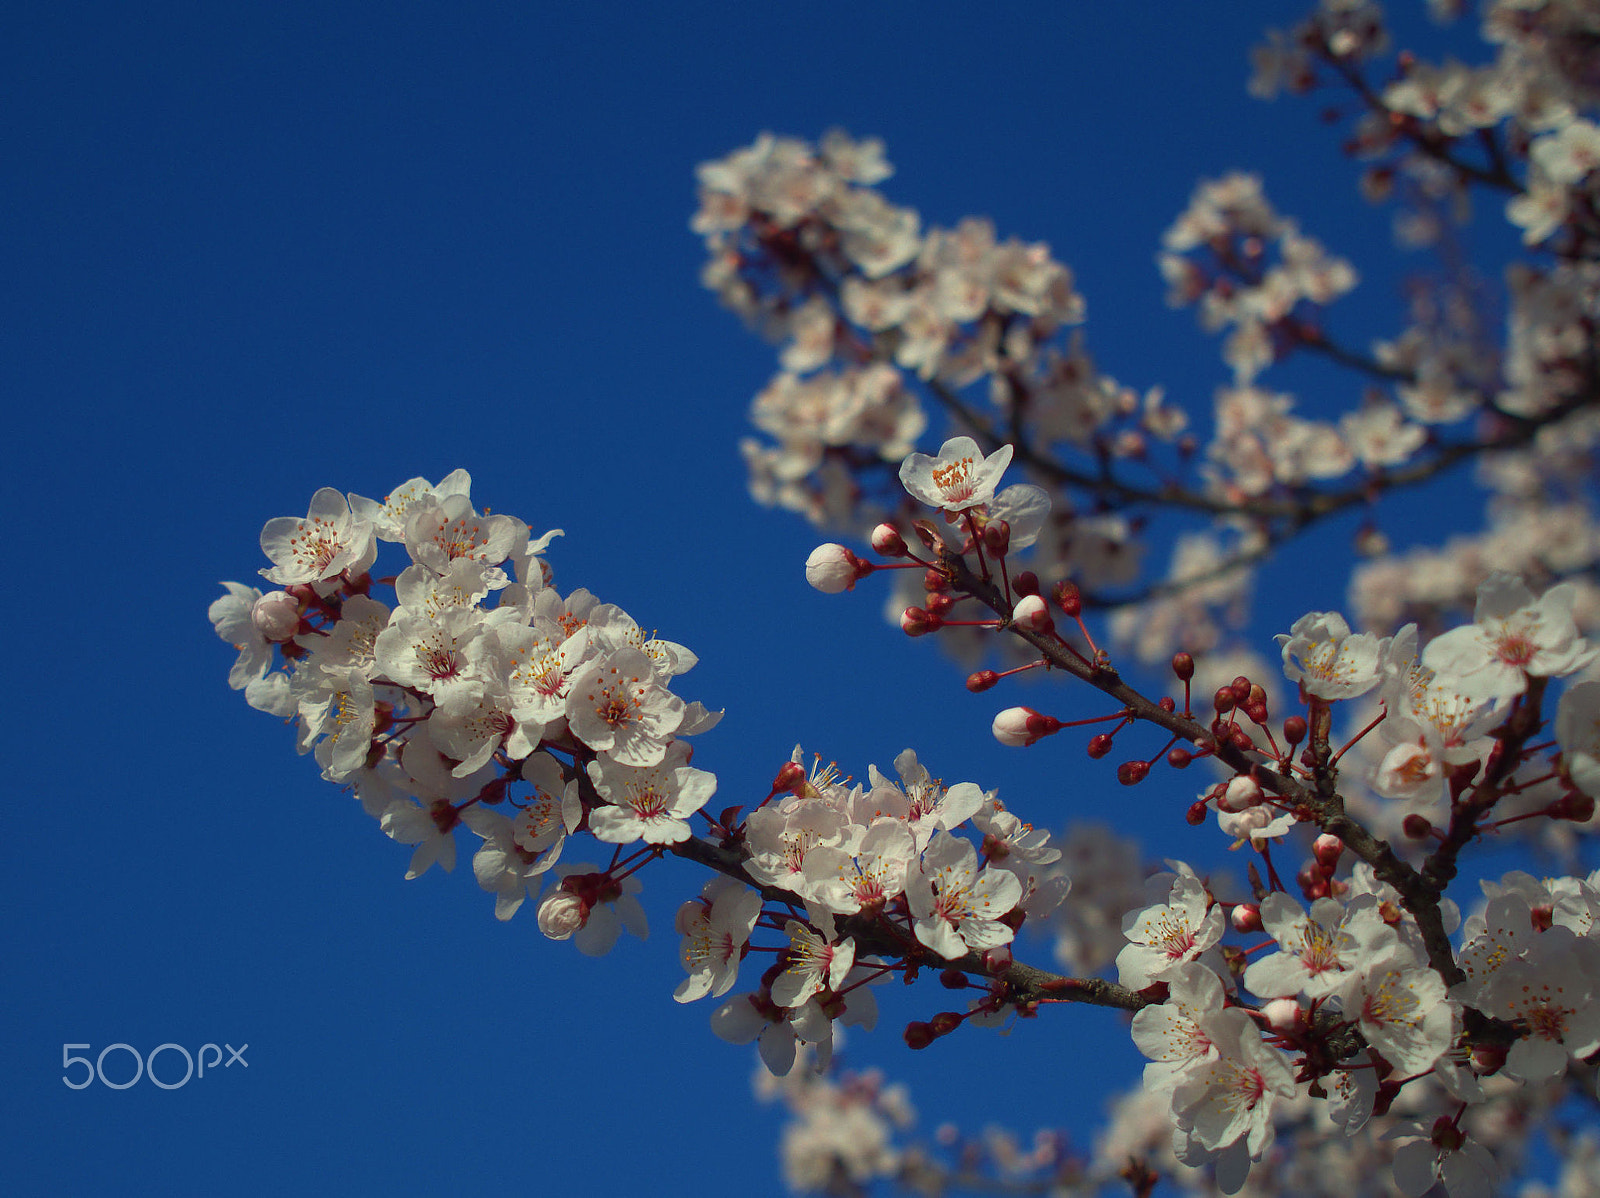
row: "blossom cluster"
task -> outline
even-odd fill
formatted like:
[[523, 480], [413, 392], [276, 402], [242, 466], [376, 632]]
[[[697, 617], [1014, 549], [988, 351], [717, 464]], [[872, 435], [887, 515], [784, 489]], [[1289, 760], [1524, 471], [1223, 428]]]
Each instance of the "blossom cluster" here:
[[[209, 610], [216, 632], [239, 651], [229, 681], [255, 708], [296, 721], [298, 751], [313, 754], [327, 780], [347, 786], [389, 837], [414, 847], [407, 876], [455, 867], [457, 828], [464, 825], [483, 840], [472, 861], [479, 885], [494, 894], [496, 917], [507, 920], [553, 876], [564, 880], [540, 905], [539, 922], [548, 935], [573, 936], [585, 952], [605, 952], [624, 926], [641, 934], [645, 925], [628, 871], [559, 864], [568, 836], [582, 829], [608, 845], [669, 845], [689, 836], [688, 820], [715, 792], [715, 776], [690, 766], [688, 736], [712, 727], [721, 716], [671, 693], [672, 680], [697, 661], [684, 646], [645, 634], [627, 613], [582, 589], [560, 594], [541, 555], [558, 531], [532, 538], [528, 525], [512, 516], [479, 514], [472, 506], [467, 472], [458, 470], [436, 485], [413, 478], [379, 502], [325, 488], [315, 494], [306, 516], [270, 520], [260, 536], [271, 591], [232, 582]], [[381, 583], [371, 575], [380, 541], [402, 545], [411, 563]], [[392, 605], [373, 594], [380, 585], [392, 588]]]
[[[1394, 206], [1403, 243], [1440, 246], [1444, 277], [1415, 290], [1408, 322], [1364, 347], [1339, 339], [1335, 302], [1356, 284], [1357, 270], [1269, 203], [1261, 177], [1240, 171], [1201, 183], [1165, 237], [1157, 260], [1174, 305], [1195, 307], [1204, 327], [1219, 334], [1232, 381], [1216, 389], [1209, 431], [1154, 386], [1124, 387], [1092, 362], [1078, 328], [1086, 313], [1069, 271], [1041, 245], [1004, 239], [978, 217], [933, 230], [877, 190], [891, 174], [881, 143], [832, 132], [818, 145], [771, 135], [700, 170], [700, 211], [691, 224], [708, 242], [707, 286], [781, 346], [782, 372], [754, 403], [751, 419], [767, 439], [745, 442], [753, 495], [858, 538], [883, 521], [907, 534], [915, 513], [891, 486], [891, 468], [927, 434], [970, 435], [987, 451], [1010, 442], [1030, 482], [1050, 489], [1054, 507], [1035, 541], [1035, 569], [1076, 580], [1090, 604], [1119, 608], [1115, 630], [1149, 664], [1179, 651], [1245, 660], [1234, 632], [1248, 618], [1253, 570], [1278, 543], [1355, 504], [1373, 506], [1356, 547], [1374, 560], [1354, 578], [1350, 604], [1383, 628], [1449, 618], [1471, 606], [1476, 587], [1497, 568], [1547, 586], [1600, 563], [1600, 530], [1593, 516], [1595, 335], [1600, 331], [1600, 164], [1591, 12], [1573, 0], [1510, 0], [1485, 4], [1480, 26], [1493, 60], [1478, 66], [1394, 53], [1381, 6], [1368, 0], [1324, 0], [1307, 19], [1256, 51], [1255, 95], [1343, 90], [1359, 113], [1345, 151], [1365, 164], [1363, 197]], [[1489, 533], [1392, 557], [1376, 495], [1436, 475], [1466, 457], [1480, 461]], [[1479, 190], [1522, 236], [1524, 258], [1507, 262], [1500, 292], [1457, 265], [1450, 225], [1470, 219]], [[1346, 373], [1348, 401], [1308, 405], [1264, 376], [1289, 356], [1318, 357]], [[1145, 553], [1157, 517], [1175, 526], [1176, 548], [1164, 568]], [[952, 633], [942, 644], [963, 662], [982, 656], [974, 636]], [[1600, 628], [1600, 603], [1592, 589], [1577, 614], [1584, 629]], [[911, 579], [900, 578], [890, 613], [915, 601]], [[1457, 18], [1461, 5], [1437, 4], [1440, 19]], [[1029, 285], [1010, 285], [1020, 263]]]
[[[581, 589], [562, 595], [541, 556], [556, 533], [533, 538], [525, 522], [473, 510], [465, 471], [434, 485], [415, 478], [378, 502], [324, 488], [304, 516], [271, 520], [261, 534], [272, 591], [230, 582], [209, 613], [219, 635], [239, 651], [229, 681], [254, 707], [296, 721], [299, 751], [314, 754], [325, 779], [351, 789], [389, 837], [415, 847], [407, 877], [454, 867], [459, 826], [480, 837], [472, 867], [503, 921], [536, 899], [540, 931], [592, 955], [609, 951], [621, 930], [648, 932], [637, 873], [666, 852], [690, 856], [718, 872], [676, 915], [685, 977], [674, 994], [680, 1002], [727, 995], [750, 951], [776, 954], [757, 991], [728, 998], [711, 1016], [715, 1034], [739, 1044], [755, 1040], [773, 1073], [788, 1073], [801, 1044], [825, 1064], [836, 1022], [871, 1025], [877, 1014], [868, 985], [916, 961], [964, 962], [985, 975], [1003, 973], [1016, 929], [1028, 916], [1047, 916], [1069, 888], [1066, 876], [1042, 872], [1060, 853], [973, 782], [944, 786], [907, 750], [894, 760], [898, 781], [869, 766], [867, 783], [853, 785], [830, 767], [807, 774], [798, 747], [769, 794], [741, 819], [742, 804], [707, 814], [717, 778], [693, 765], [688, 737], [711, 727], [719, 716], [672, 694], [672, 681], [697, 661], [685, 646], [644, 634], [632, 617]], [[569, 864], [567, 841], [583, 834], [614, 848], [608, 867]], [[411, 563], [388, 580], [371, 576], [380, 540], [402, 545]], [[979, 479], [962, 493], [988, 498], [993, 484]], [[990, 1014], [1002, 1004], [993, 996], [974, 1004]], [[782, 935], [776, 944], [751, 944], [766, 931]], [[393, 606], [373, 593], [392, 586]]]
[[[994, 511], [1011, 447], [983, 456], [968, 438], [953, 438], [935, 455], [909, 454], [900, 473], [906, 492], [956, 525], [951, 535], [919, 523], [924, 559], [886, 525], [872, 535], [883, 565], [832, 544], [813, 552], [806, 574], [817, 589], [837, 593], [900, 558], [925, 569], [926, 607], [906, 610], [900, 624], [913, 637], [937, 633], [954, 623], [1017, 639], [1042, 656], [1033, 665], [1065, 667], [1126, 703], [1114, 728], [1089, 740], [1089, 756], [1105, 757], [1120, 730], [1142, 717], [1176, 732], [1163, 763], [1178, 770], [1205, 756], [1229, 769], [1189, 807], [1188, 823], [1202, 824], [1211, 811], [1235, 849], [1250, 845], [1266, 876], [1251, 867], [1251, 890], [1222, 896], [1184, 861], [1144, 881], [1144, 892], [1123, 915], [1114, 965], [1136, 1044], [1150, 1060], [1143, 1086], [1166, 1101], [1177, 1165], [1208, 1168], [1223, 1193], [1237, 1193], [1275, 1144], [1279, 1107], [1292, 1112], [1308, 1096], [1321, 1097], [1340, 1136], [1354, 1136], [1412, 1087], [1403, 1108], [1455, 1103], [1431, 1122], [1390, 1126], [1397, 1147], [1388, 1165], [1403, 1192], [1419, 1195], [1441, 1180], [1458, 1196], [1481, 1193], [1488, 1153], [1462, 1120], [1508, 1084], [1543, 1085], [1600, 1051], [1600, 872], [1542, 881], [1518, 872], [1484, 885], [1487, 906], [1464, 923], [1443, 890], [1462, 850], [1486, 831], [1532, 818], [1580, 823], [1593, 819], [1600, 782], [1600, 681], [1578, 681], [1561, 691], [1553, 752], [1531, 747], [1548, 686], [1587, 671], [1600, 657], [1573, 619], [1576, 587], [1563, 583], [1537, 595], [1517, 576], [1494, 573], [1479, 588], [1473, 621], [1424, 640], [1413, 623], [1392, 636], [1353, 631], [1339, 612], [1310, 612], [1277, 638], [1284, 673], [1309, 711], [1274, 728], [1264, 687], [1243, 677], [1216, 691], [1209, 728], [1192, 718], [1193, 659], [1179, 654], [1172, 670], [1185, 683], [1183, 708], [1123, 696], [1105, 651], [1082, 652], [1060, 634], [1037, 577], [1008, 573], [1009, 524]], [[1323, 795], [1339, 776], [1329, 740], [1334, 704], [1375, 700], [1380, 713], [1350, 743], [1378, 733], [1370, 789], [1405, 812], [1403, 834], [1431, 850], [1419, 869], [1406, 865]], [[998, 713], [992, 730], [1004, 745], [1029, 746], [1071, 725], [1028, 706]], [[1305, 824], [1320, 831], [1292, 887], [1283, 882], [1271, 852]], [[1076, 588], [1061, 582], [1051, 591], [1054, 609], [1082, 623]], [[1119, 765], [1123, 785], [1144, 782], [1158, 758]], [[1072, 908], [1093, 912], [1118, 890], [1087, 887]], [[954, 620], [959, 603], [990, 607], [995, 620]], [[987, 691], [1002, 675], [978, 670], [967, 687]], [[1254, 942], [1225, 944], [1230, 931]]]

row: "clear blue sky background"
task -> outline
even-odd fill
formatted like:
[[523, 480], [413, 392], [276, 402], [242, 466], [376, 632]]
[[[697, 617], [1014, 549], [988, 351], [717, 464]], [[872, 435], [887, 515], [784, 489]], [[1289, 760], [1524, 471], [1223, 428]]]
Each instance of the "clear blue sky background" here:
[[[884, 138], [898, 171], [885, 190], [935, 224], [988, 213], [1003, 234], [1050, 242], [1088, 297], [1090, 346], [1108, 372], [1205, 410], [1224, 373], [1213, 343], [1165, 306], [1152, 255], [1198, 177], [1240, 167], [1266, 173], [1269, 195], [1364, 274], [1336, 323], [1356, 340], [1391, 328], [1400, 305], [1386, 216], [1353, 200], [1353, 173], [1312, 103], [1249, 101], [1246, 54], [1262, 26], [1298, 16], [1295, 3], [925, 4], [16, 5], [0, 34], [0, 108], [5, 114], [0, 371], [9, 422], [8, 795], [0, 1129], [10, 1194], [633, 1193], [741, 1195], [775, 1192], [777, 1113], [749, 1100], [753, 1054], [710, 1036], [710, 1003], [679, 1007], [672, 911], [700, 879], [666, 866], [645, 875], [653, 936], [595, 963], [539, 937], [529, 912], [498, 925], [468, 866], [405, 883], [406, 854], [292, 751], [290, 733], [225, 688], [230, 655], [205, 620], [221, 579], [254, 580], [264, 521], [301, 512], [320, 485], [378, 496], [408, 477], [470, 468], [477, 502], [569, 533], [550, 553], [562, 589], [585, 585], [703, 658], [677, 689], [729, 714], [698, 748], [726, 803], [758, 798], [796, 741], [860, 776], [910, 744], [946, 781], [978, 780], [1040, 824], [1105, 813], [1166, 832], [1159, 851], [1219, 852], [1180, 823], [1191, 789], [1122, 791], [1066, 742], [1008, 754], [989, 741], [988, 719], [1017, 692], [971, 697], [930, 642], [908, 642], [881, 624], [881, 588], [828, 600], [802, 584], [813, 532], [749, 503], [735, 443], [775, 358], [698, 287], [692, 168], [770, 131], [815, 138], [832, 125]], [[1057, 1010], [1008, 1041], [969, 1032], [912, 1055], [898, 1027], [947, 1003], [930, 987], [886, 1000], [880, 1032], [852, 1037], [851, 1057], [909, 1081], [925, 1121], [1064, 1123], [1085, 1135], [1106, 1087], [1137, 1074], [1121, 1019], [1105, 1012]], [[248, 1043], [247, 1062], [173, 1091], [64, 1087], [61, 1045]], [[1343, 604], [1342, 576], [1286, 599], [1278, 615]], [[1351, 402], [1344, 387], [1303, 398], [1313, 414]]]

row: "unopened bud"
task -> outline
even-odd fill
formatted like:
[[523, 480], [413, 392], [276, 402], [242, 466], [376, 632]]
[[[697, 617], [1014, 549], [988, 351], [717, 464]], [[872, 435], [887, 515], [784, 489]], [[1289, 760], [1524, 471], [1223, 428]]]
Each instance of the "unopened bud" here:
[[1298, 715], [1287, 718], [1284, 722], [1283, 732], [1286, 742], [1292, 747], [1304, 740], [1308, 730], [1307, 720]]
[[907, 546], [901, 534], [891, 523], [881, 523], [872, 531], [870, 542], [874, 550], [885, 557], [897, 557], [906, 556]]
[[1432, 826], [1428, 819], [1419, 814], [1413, 813], [1405, 817], [1402, 824], [1402, 831], [1410, 839], [1421, 839], [1426, 837], [1432, 832]]
[[948, 592], [950, 585], [950, 579], [940, 570], [931, 568], [924, 572], [923, 587], [924, 591], [930, 594]]
[[908, 1047], [914, 1050], [919, 1050], [928, 1047], [935, 1037], [932, 1029], [928, 1023], [919, 1021], [914, 1021], [907, 1024], [903, 1034], [903, 1038]]
[[541, 933], [553, 940], [566, 940], [585, 926], [589, 913], [589, 906], [576, 895], [564, 889], [558, 889], [551, 892], [541, 901], [537, 910], [536, 921]]
[[1313, 854], [1317, 862], [1325, 872], [1330, 873], [1335, 869], [1344, 849], [1343, 841], [1337, 836], [1324, 832], [1313, 841]]
[[1087, 754], [1094, 759], [1100, 759], [1108, 755], [1114, 747], [1114, 741], [1112, 735], [1105, 733], [1100, 733], [1090, 738], [1086, 746]]
[[1263, 926], [1258, 905], [1251, 903], [1238, 903], [1232, 909], [1230, 915], [1230, 921], [1234, 929], [1241, 934], [1248, 934], [1262, 930]]
[[1040, 595], [1025, 595], [1014, 607], [1012, 617], [1013, 624], [1026, 630], [1041, 634], [1045, 634], [1053, 631], [1054, 625], [1045, 602]]
[[996, 685], [999, 679], [998, 673], [992, 670], [985, 669], [972, 673], [966, 680], [966, 689], [974, 693], [980, 693], [989, 689]]
[[1169, 766], [1174, 769], [1185, 769], [1192, 761], [1193, 757], [1190, 751], [1180, 746], [1176, 746], [1169, 750], [1166, 756], [1166, 760]]
[[1043, 737], [1058, 732], [1063, 726], [1061, 721], [1028, 708], [1019, 706], [1006, 709], [997, 714], [992, 723], [992, 733], [1001, 744], [1013, 747], [1024, 747], [1032, 744]]
[[808, 583], [814, 588], [826, 594], [833, 594], [852, 589], [857, 581], [876, 569], [874, 565], [861, 559], [845, 546], [828, 542], [815, 548], [807, 559], [805, 570]]
[[959, 1028], [963, 1018], [960, 1014], [946, 1011], [936, 1014], [928, 1023], [933, 1036], [940, 1036], [947, 1035]]
[[1039, 595], [1041, 590], [1037, 575], [1032, 570], [1026, 570], [1017, 574], [1012, 580], [1013, 590], [1020, 595]]
[[1317, 898], [1328, 896], [1328, 889], [1326, 879], [1316, 867], [1314, 862], [1308, 862], [1298, 871], [1296, 880], [1306, 898], [1313, 901]]
[[1009, 523], [1003, 520], [992, 520], [983, 528], [983, 546], [995, 558], [1005, 557], [1009, 550], [1011, 529]]
[[790, 761], [782, 766], [775, 777], [769, 796], [787, 792], [799, 793], [799, 788], [803, 786], [806, 780], [806, 771], [798, 762]]
[[1198, 826], [1204, 823], [1207, 818], [1209, 809], [1207, 801], [1202, 799], [1191, 804], [1186, 813], [1186, 822], [1192, 826]]
[[1218, 688], [1213, 697], [1213, 705], [1218, 715], [1226, 714], [1236, 706], [1236, 698], [1231, 688], [1227, 687]]
[[1052, 597], [1059, 608], [1069, 617], [1076, 618], [1081, 615], [1082, 607], [1081, 593], [1076, 583], [1068, 580], [1056, 583], [1052, 590]]
[[1595, 799], [1591, 796], [1580, 791], [1572, 791], [1565, 794], [1550, 804], [1548, 811], [1552, 818], [1582, 823], [1588, 822], [1594, 815], [1596, 806]]
[[1231, 686], [1236, 702], [1241, 704], [1249, 700], [1252, 684], [1246, 675], [1238, 675], [1232, 682]]
[[1261, 1012], [1269, 1027], [1281, 1033], [1288, 1033], [1294, 1031], [1300, 1020], [1301, 1008], [1293, 998], [1280, 998], [1269, 1001], [1261, 1007]]
[[1193, 678], [1195, 670], [1195, 663], [1192, 655], [1181, 651], [1172, 658], [1172, 670], [1179, 680], [1187, 682]]
[[955, 604], [955, 598], [945, 591], [927, 594], [924, 604], [924, 608], [930, 615], [942, 618]]
[[1119, 782], [1125, 785], [1133, 785], [1143, 781], [1148, 774], [1150, 767], [1147, 761], [1129, 761], [1121, 764], [1117, 770], [1117, 777]]
[[1238, 813], [1259, 805], [1263, 800], [1263, 792], [1261, 787], [1252, 777], [1241, 775], [1229, 781], [1218, 800], [1217, 804], [1220, 809], [1232, 813]]
[[901, 614], [900, 627], [908, 636], [917, 637], [936, 631], [942, 626], [943, 622], [940, 618], [919, 607], [909, 607]]
[[252, 624], [265, 640], [275, 643], [282, 643], [291, 640], [299, 628], [301, 607], [300, 602], [292, 595], [285, 591], [276, 591], [264, 595], [255, 601], [251, 611]]
[[967, 976], [959, 970], [952, 968], [948, 968], [940, 972], [939, 978], [940, 984], [947, 989], [962, 989], [967, 987], [968, 983]]

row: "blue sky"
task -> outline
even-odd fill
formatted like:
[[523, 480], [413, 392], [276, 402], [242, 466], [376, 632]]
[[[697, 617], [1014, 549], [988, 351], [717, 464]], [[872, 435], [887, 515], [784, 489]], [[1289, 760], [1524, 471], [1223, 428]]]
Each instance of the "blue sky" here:
[[[569, 1189], [729, 1195], [776, 1191], [778, 1114], [749, 1100], [753, 1055], [710, 1036], [708, 1003], [680, 1008], [672, 911], [700, 879], [665, 867], [644, 877], [654, 936], [594, 963], [539, 937], [529, 914], [499, 925], [468, 869], [405, 883], [406, 856], [292, 750], [290, 733], [225, 688], [230, 655], [205, 620], [221, 579], [253, 580], [264, 521], [301, 512], [321, 485], [377, 496], [409, 477], [469, 468], [476, 502], [568, 533], [549, 554], [562, 589], [584, 585], [702, 657], [676, 690], [729, 713], [697, 750], [728, 803], [758, 798], [797, 741], [860, 776], [909, 745], [945, 780], [978, 780], [1039, 824], [1107, 812], [1175, 829], [1191, 794], [1124, 793], [1063, 743], [1020, 754], [993, 745], [987, 723], [1016, 694], [967, 695], [957, 668], [881, 623], [881, 589], [829, 600], [805, 588], [800, 568], [817, 535], [748, 501], [736, 445], [775, 357], [698, 287], [692, 168], [770, 131], [814, 138], [833, 125], [884, 138], [897, 173], [884, 190], [934, 224], [986, 213], [1004, 234], [1048, 242], [1077, 272], [1091, 348], [1106, 371], [1204, 412], [1224, 373], [1213, 343], [1163, 304], [1154, 250], [1199, 176], [1258, 169], [1277, 206], [1358, 266], [1364, 282], [1338, 313], [1353, 342], [1390, 328], [1401, 306], [1386, 216], [1353, 201], [1353, 172], [1312, 102], [1248, 100], [1246, 52], [1264, 25], [1299, 15], [1283, 3], [1015, 4], [996, 9], [889, 1], [867, 5], [13, 5], [0, 40], [0, 100], [8, 118], [0, 355], [11, 423], [12, 555], [70, 541], [82, 576], [18, 577], [3, 599], [11, 627], [10, 820], [1, 1107], [11, 1193], [546, 1193]], [[1089, 1127], [1106, 1080], [1131, 1081], [1137, 1068], [1120, 1018], [1098, 1011], [1059, 1011], [1007, 1041], [964, 1034], [912, 1055], [897, 1030], [945, 1003], [928, 989], [889, 1000], [879, 1032], [851, 1039], [850, 1058], [910, 1082], [927, 1129], [946, 1119]], [[173, 1091], [64, 1087], [61, 1045], [248, 1043], [247, 1061]], [[1343, 603], [1341, 576], [1264, 615], [1263, 644], [1284, 614]], [[1303, 398], [1312, 413], [1350, 402], [1342, 387]]]

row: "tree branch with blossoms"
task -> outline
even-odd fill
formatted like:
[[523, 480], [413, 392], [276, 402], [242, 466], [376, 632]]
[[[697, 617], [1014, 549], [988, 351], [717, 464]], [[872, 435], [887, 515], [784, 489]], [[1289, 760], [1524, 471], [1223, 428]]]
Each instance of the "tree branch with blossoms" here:
[[[890, 570], [901, 631], [975, 660], [965, 688], [984, 694], [1016, 675], [1047, 676], [1093, 704], [1088, 715], [1048, 713], [1059, 690], [994, 715], [993, 736], [1020, 749], [1066, 733], [1122, 785], [1159, 793], [1153, 812], [1216, 828], [1248, 864], [1246, 888], [1175, 859], [1154, 873], [1112, 830], [1036, 828], [976, 782], [944, 783], [909, 749], [859, 783], [794, 751], [765, 794], [724, 795], [692, 745], [721, 716], [674, 693], [697, 656], [584, 590], [558, 591], [545, 556], [556, 535], [475, 507], [467, 473], [405, 482], [380, 502], [326, 488], [261, 532], [267, 590], [231, 582], [209, 614], [236, 652], [229, 685], [296, 728], [296, 746], [410, 854], [407, 877], [455, 867], [459, 835], [472, 834], [472, 872], [502, 921], [530, 906], [542, 935], [596, 956], [650, 923], [640, 898], [649, 867], [670, 855], [706, 870], [706, 882], [676, 906], [681, 1003], [713, 998], [712, 1032], [750, 1044], [802, 1119], [793, 1180], [846, 1193], [888, 1177], [908, 1187], [982, 1183], [998, 1192], [1235, 1191], [1421, 1195], [1437, 1184], [1471, 1198], [1524, 1157], [1509, 1111], [1550, 1119], [1570, 1094], [1592, 1092], [1600, 1049], [1600, 874], [1577, 869], [1600, 795], [1600, 596], [1593, 449], [1600, 441], [1600, 126], [1582, 8], [1564, 0], [1486, 6], [1494, 62], [1476, 68], [1388, 54], [1381, 12], [1365, 0], [1330, 0], [1259, 53], [1256, 91], [1308, 91], [1330, 80], [1359, 101], [1350, 154], [1369, 159], [1365, 192], [1402, 201], [1401, 228], [1418, 240], [1472, 187], [1504, 192], [1526, 256], [1510, 265], [1505, 342], [1486, 348], [1480, 321], [1419, 308], [1393, 338], [1360, 350], [1327, 331], [1331, 306], [1356, 285], [1355, 269], [1272, 208], [1259, 178], [1239, 173], [1201, 184], [1161, 245], [1169, 298], [1220, 335], [1226, 367], [1205, 443], [1157, 386], [1138, 392], [1099, 370], [1074, 330], [1086, 317], [1068, 266], [974, 218], [937, 230], [883, 196], [883, 146], [832, 132], [817, 145], [771, 136], [699, 170], [707, 286], [780, 346], [781, 370], [751, 412], [766, 440], [744, 444], [754, 494], [872, 547], [821, 544], [804, 565], [811, 586], [835, 595]], [[1142, 1088], [1119, 1103], [1104, 1146], [1079, 1159], [1052, 1141], [939, 1165], [894, 1148], [883, 1086], [832, 1068], [839, 1028], [876, 1024], [875, 987], [893, 981], [952, 991], [903, 1026], [904, 1043], [921, 1050], [967, 1027], [1024, 1026], [1061, 1004], [1122, 1010], [1146, 1065]], [[1335, 513], [1371, 507], [1350, 599], [1358, 629], [1319, 599], [1275, 644], [1298, 701], [1286, 716], [1265, 667], [1223, 668], [1221, 622], [1242, 622], [1250, 569]], [[1471, 461], [1492, 493], [1485, 535], [1392, 555], [1375, 519], [1378, 500]], [[1301, 350], [1358, 378], [1360, 401], [1333, 420], [1309, 419], [1259, 380]], [[1515, 839], [1568, 852], [1565, 874], [1472, 877], [1482, 847]], [[1155, 577], [1139, 561], [1151, 516], [1178, 520], [1172, 567]], [[1057, 970], [1021, 961], [1019, 932], [1052, 934]], [[931, 402], [957, 433], [925, 453]], [[381, 542], [410, 561], [375, 577]]]

